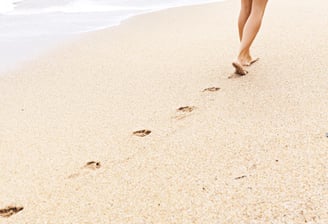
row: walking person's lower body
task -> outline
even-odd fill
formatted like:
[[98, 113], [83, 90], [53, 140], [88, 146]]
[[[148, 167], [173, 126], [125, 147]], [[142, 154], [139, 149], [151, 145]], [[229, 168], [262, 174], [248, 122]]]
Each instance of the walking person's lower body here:
[[237, 59], [232, 63], [235, 68], [237, 74], [241, 75], [245, 75], [249, 72], [245, 68], [245, 66], [249, 66], [258, 60], [258, 58], [253, 58], [250, 52], [250, 48], [261, 26], [263, 17], [268, 0], [241, 0], [241, 9], [238, 22], [239, 35], [240, 39], [240, 45], [238, 54]]

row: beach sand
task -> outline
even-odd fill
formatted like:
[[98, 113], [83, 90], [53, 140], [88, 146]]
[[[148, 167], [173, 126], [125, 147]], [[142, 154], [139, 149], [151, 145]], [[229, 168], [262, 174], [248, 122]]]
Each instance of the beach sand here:
[[[233, 224], [328, 223], [328, 137], [328, 63], [328, 30], [328, 2], [323, 0], [276, 0], [269, 2], [262, 29], [253, 46], [253, 56], [262, 58], [249, 69], [250, 73], [242, 77], [231, 76], [233, 69], [231, 65], [238, 49], [237, 18], [240, 1], [231, 1], [171, 9], [132, 18], [117, 27], [83, 35], [79, 39], [9, 73], [0, 77], [0, 209], [10, 206], [22, 206], [23, 210], [7, 218], [0, 216], [0, 223], [10, 224], [129, 223], [168, 223]], [[217, 91], [202, 90], [217, 86]], [[150, 130], [142, 132], [134, 133], [139, 130]]]

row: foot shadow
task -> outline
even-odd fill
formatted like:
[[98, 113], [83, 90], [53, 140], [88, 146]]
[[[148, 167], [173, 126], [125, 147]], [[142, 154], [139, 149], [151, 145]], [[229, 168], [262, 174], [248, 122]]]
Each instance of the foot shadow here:
[[230, 75], [229, 74], [228, 79], [235, 79], [244, 77], [246, 75], [241, 75], [234, 73]]

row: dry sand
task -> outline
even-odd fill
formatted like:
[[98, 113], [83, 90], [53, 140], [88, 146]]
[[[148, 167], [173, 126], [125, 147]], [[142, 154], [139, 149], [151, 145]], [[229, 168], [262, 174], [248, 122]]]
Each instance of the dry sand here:
[[[81, 36], [81, 40], [65, 46], [36, 61], [0, 78], [0, 209], [10, 205], [23, 206], [23, 210], [7, 218], [0, 217], [0, 224], [32, 224], [141, 223], [260, 224], [328, 223], [328, 139], [325, 135], [328, 131], [328, 2], [324, 0], [274, 0], [269, 3], [263, 27], [254, 45], [254, 55], [262, 59], [251, 67], [249, 76], [227, 79], [233, 71], [231, 64], [239, 45], [236, 25], [239, 1], [178, 8], [136, 17], [125, 22], [121, 26]], [[151, 130], [138, 135], [149, 134], [144, 137], [134, 136], [133, 132], [144, 129]], [[219, 92], [202, 91], [210, 87], [220, 87]]]

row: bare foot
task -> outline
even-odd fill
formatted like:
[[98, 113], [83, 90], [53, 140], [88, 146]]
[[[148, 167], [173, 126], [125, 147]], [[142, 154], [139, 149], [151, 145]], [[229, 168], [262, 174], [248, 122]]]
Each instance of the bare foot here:
[[257, 59], [250, 59], [248, 62], [244, 63], [243, 62], [243, 66], [250, 66], [259, 60], [261, 59], [259, 58], [255, 58]]
[[242, 65], [238, 62], [233, 62], [232, 64], [235, 69], [235, 73], [239, 75], [243, 76], [248, 74], [248, 71], [244, 69]]

